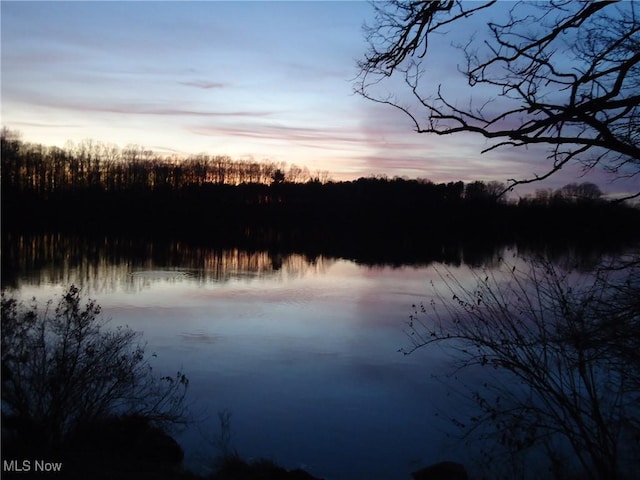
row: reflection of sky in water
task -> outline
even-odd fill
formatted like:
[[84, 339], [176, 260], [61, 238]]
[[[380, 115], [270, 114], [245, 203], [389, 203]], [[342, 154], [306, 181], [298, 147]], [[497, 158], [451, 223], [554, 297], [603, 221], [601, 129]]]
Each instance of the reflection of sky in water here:
[[[339, 260], [289, 275], [286, 270], [270, 275], [234, 275], [221, 282], [204, 281], [196, 275], [163, 269], [137, 270], [132, 277], [143, 279], [142, 288], [105, 290], [90, 296], [96, 298], [113, 325], [126, 324], [137, 331], [143, 332], [148, 354], [157, 353], [152, 359], [155, 371], [165, 373], [182, 366], [190, 379], [189, 399], [197, 425], [180, 434], [190, 466], [198, 466], [217, 452], [211, 443], [217, 432], [217, 411], [230, 409], [233, 445], [243, 457], [268, 457], [290, 468], [302, 466], [318, 476], [336, 480], [408, 478], [409, 471], [442, 459], [462, 460], [460, 450], [448, 448], [456, 442], [447, 439], [440, 428], [451, 428], [435, 416], [437, 407], [450, 406], [445, 385], [430, 376], [443, 372], [447, 360], [435, 350], [404, 356], [397, 350], [409, 343], [403, 329], [414, 304], [429, 300], [430, 280], [440, 281], [434, 267], [370, 268]], [[20, 296], [46, 298], [63, 291], [61, 286], [42, 285], [37, 287], [23, 286]], [[452, 271], [462, 277], [466, 269]]]
[[[477, 281], [488, 277], [491, 284], [511, 281], [511, 266], [522, 272], [529, 270], [525, 258], [506, 248], [486, 260], [487, 269], [475, 270], [436, 262], [428, 266], [368, 267], [346, 260], [258, 251], [227, 250], [187, 246], [177, 243], [153, 245], [106, 241], [96, 249], [45, 236], [21, 240], [19, 248], [12, 248], [9, 286], [18, 287], [18, 297], [45, 300], [57, 296], [72, 282], [100, 304], [113, 325], [125, 324], [142, 334], [155, 372], [162, 376], [182, 367], [191, 381], [188, 396], [195, 424], [176, 436], [186, 449], [188, 467], [203, 469], [218, 452], [213, 444], [218, 431], [217, 412], [231, 411], [232, 446], [245, 458], [267, 457], [289, 468], [301, 467], [326, 480], [407, 479], [411, 471], [431, 463], [447, 459], [469, 463], [478, 452], [447, 434], [458, 434], [449, 417], [465, 422], [471, 412], [470, 390], [501, 384], [516, 394], [522, 385], [485, 367], [472, 368], [448, 378], [453, 369], [452, 358], [435, 347], [405, 356], [397, 350], [412, 347], [406, 323], [416, 307], [424, 303], [429, 311], [435, 288], [446, 305], [453, 300], [447, 285], [473, 292]], [[563, 263], [579, 269], [568, 278], [575, 290], [590, 277], [580, 275], [580, 257], [567, 256]], [[446, 318], [446, 308], [437, 302], [437, 311]], [[497, 271], [499, 254], [507, 263]]]

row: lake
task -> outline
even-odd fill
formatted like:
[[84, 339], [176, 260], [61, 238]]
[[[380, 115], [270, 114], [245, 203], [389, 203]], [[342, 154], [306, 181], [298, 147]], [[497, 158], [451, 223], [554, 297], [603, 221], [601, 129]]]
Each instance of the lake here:
[[[383, 480], [407, 479], [413, 470], [441, 460], [466, 461], [471, 452], [459, 438], [457, 429], [440, 415], [446, 407], [447, 414], [466, 408], [454, 393], [457, 386], [442, 376], [453, 367], [448, 353], [429, 348], [405, 356], [398, 350], [411, 345], [406, 326], [414, 305], [431, 301], [434, 286], [442, 285], [440, 274], [448, 272], [464, 284], [473, 285], [472, 270], [462, 261], [389, 266], [365, 264], [350, 259], [301, 254], [195, 247], [177, 242], [159, 246], [150, 242], [103, 239], [85, 243], [62, 236], [10, 236], [3, 245], [3, 284], [25, 300], [34, 296], [43, 302], [60, 294], [70, 283], [82, 288], [84, 293], [97, 300], [112, 326], [127, 325], [142, 335], [155, 372], [170, 375], [182, 367], [190, 380], [188, 398], [193, 423], [175, 436], [186, 451], [186, 466], [205, 473], [217, 453], [216, 440], [219, 433], [218, 412], [231, 412], [231, 445], [244, 458], [269, 458], [288, 468], [301, 468], [328, 480], [378, 479]], [[484, 268], [493, 269], [501, 257], [518, 262], [517, 248], [507, 247], [483, 258]]]

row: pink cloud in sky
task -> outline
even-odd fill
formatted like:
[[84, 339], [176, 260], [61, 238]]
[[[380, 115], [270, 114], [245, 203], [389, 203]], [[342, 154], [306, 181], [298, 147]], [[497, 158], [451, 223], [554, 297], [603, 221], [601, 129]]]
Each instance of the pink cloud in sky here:
[[216, 89], [223, 88], [226, 86], [224, 83], [216, 82], [210, 82], [203, 80], [196, 81], [182, 81], [177, 83], [182, 85], [194, 87], [207, 90], [210, 89]]

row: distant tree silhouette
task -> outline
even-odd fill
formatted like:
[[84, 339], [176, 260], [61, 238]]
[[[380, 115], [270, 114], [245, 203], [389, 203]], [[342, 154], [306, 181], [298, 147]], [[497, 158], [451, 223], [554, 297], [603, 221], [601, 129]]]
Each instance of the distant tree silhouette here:
[[494, 181], [486, 183], [481, 181], [476, 181], [466, 184], [464, 194], [466, 200], [479, 202], [494, 201], [498, 200], [500, 196], [505, 189], [505, 185], [503, 183]]
[[576, 201], [592, 201], [600, 199], [602, 195], [600, 188], [594, 184], [589, 182], [585, 182], [580, 184], [572, 183], [566, 185], [559, 190], [559, 194], [566, 198]]
[[598, 186], [589, 182], [584, 182], [579, 184], [575, 183], [566, 184], [562, 187], [555, 190], [551, 189], [537, 189], [532, 197], [520, 199], [520, 205], [530, 204], [550, 206], [548, 205], [571, 204], [589, 204], [604, 203], [603, 194]]
[[285, 181], [285, 174], [282, 170], [278, 169], [277, 169], [273, 172], [272, 177], [272, 179], [273, 183], [277, 184], [282, 183]]

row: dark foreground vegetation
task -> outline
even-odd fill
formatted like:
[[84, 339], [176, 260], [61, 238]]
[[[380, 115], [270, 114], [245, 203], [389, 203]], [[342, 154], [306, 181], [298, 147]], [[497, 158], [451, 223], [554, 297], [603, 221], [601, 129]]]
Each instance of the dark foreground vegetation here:
[[78, 288], [71, 286], [54, 306], [51, 301], [44, 305], [33, 302], [29, 307], [2, 293], [1, 315], [2, 351], [2, 442], [3, 478], [12, 474], [45, 475], [57, 471], [65, 478], [112, 478], [119, 471], [125, 479], [129, 472], [158, 472], [181, 463], [183, 456], [182, 449], [167, 433], [170, 429], [187, 421], [184, 398], [188, 384], [187, 378], [181, 370], [174, 375], [159, 377], [153, 373], [138, 334], [127, 328], [110, 328], [100, 316], [100, 307], [92, 300], [83, 301]]
[[344, 182], [327, 181], [326, 175], [310, 175], [304, 169], [266, 163], [235, 162], [226, 157], [197, 156], [184, 159], [161, 157], [139, 148], [120, 150], [89, 142], [65, 150], [24, 143], [12, 132], [2, 130], [2, 197], [4, 230], [37, 233], [55, 231], [78, 233], [151, 235], [155, 238], [183, 238], [214, 239], [219, 243], [252, 245], [257, 247], [299, 249], [303, 245], [349, 257], [349, 248], [416, 250], [431, 242], [458, 242], [491, 243], [537, 240], [608, 242], [613, 231], [618, 241], [640, 237], [640, 209], [605, 200], [597, 186], [588, 183], [568, 185], [555, 191], [540, 191], [532, 198], [510, 201], [498, 195], [505, 187], [499, 182], [453, 182], [436, 184], [427, 180], [367, 178]]
[[[127, 328], [112, 328], [100, 317], [100, 308], [93, 299], [84, 301], [78, 288], [71, 286], [53, 307], [53, 303], [24, 305], [3, 292], [1, 301], [2, 357], [2, 478], [121, 479], [190, 479], [205, 478], [182, 470], [183, 450], [169, 433], [188, 420], [184, 400], [189, 380], [181, 370], [172, 376], [157, 377], [153, 372], [137, 333]], [[237, 454], [227, 453], [219, 458], [214, 473], [206, 478], [224, 480], [269, 479], [276, 480], [314, 480], [313, 476], [301, 470], [289, 471], [269, 461], [244, 462]]]
[[[560, 268], [539, 257], [518, 265], [505, 262], [500, 270], [477, 272], [472, 286], [465, 285], [446, 271], [440, 271], [444, 286], [430, 303], [417, 306], [410, 318], [408, 333], [412, 345], [405, 353], [424, 348], [448, 348], [456, 362], [450, 378], [477, 407], [468, 415], [453, 411], [443, 412], [476, 445], [481, 445], [486, 477], [495, 479], [536, 478], [608, 480], [629, 480], [637, 477], [640, 460], [640, 262], [637, 254], [606, 262], [589, 273]], [[483, 381], [461, 380], [466, 373]]]

